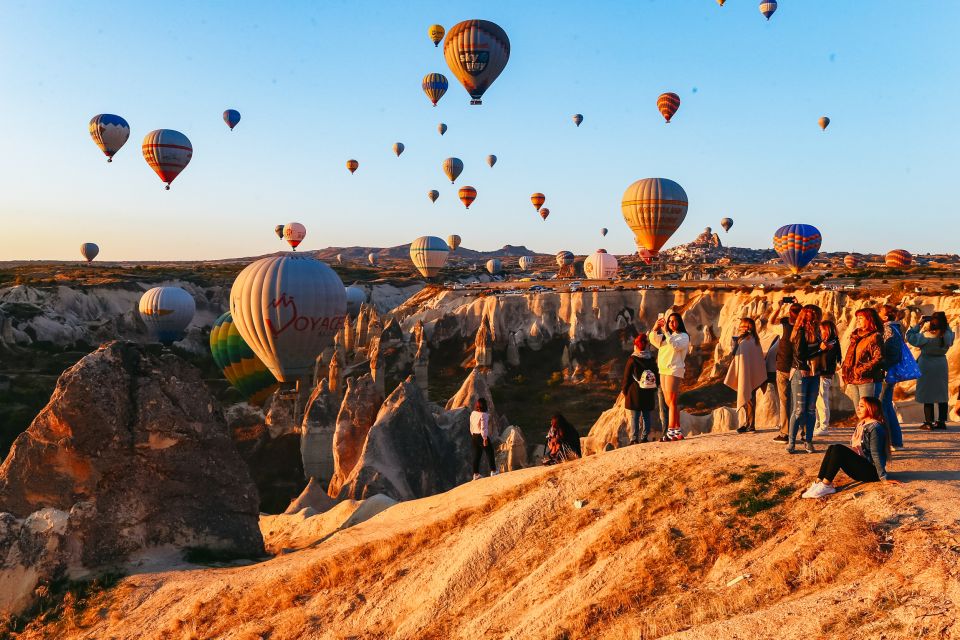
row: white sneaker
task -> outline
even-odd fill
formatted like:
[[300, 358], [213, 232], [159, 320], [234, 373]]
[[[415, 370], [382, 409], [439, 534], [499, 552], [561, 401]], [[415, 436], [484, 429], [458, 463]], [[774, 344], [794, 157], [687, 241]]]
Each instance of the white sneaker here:
[[472, 479], [475, 480], [479, 480], [481, 477], [482, 476], [478, 473], [474, 473]]
[[827, 496], [836, 492], [835, 488], [831, 485], [823, 483], [817, 483], [817, 486], [811, 488], [807, 493], [809, 494], [804, 497], [813, 499], [822, 498]]
[[489, 477], [493, 477], [499, 474], [498, 473], [498, 472], [494, 470], [492, 470], [489, 475], [491, 476]]
[[821, 428], [815, 428], [814, 432], [813, 432], [815, 436], [825, 436], [830, 435], [830, 427], [823, 427]]
[[810, 497], [811, 492], [822, 483], [815, 481], [801, 494], [801, 498], [806, 498]]

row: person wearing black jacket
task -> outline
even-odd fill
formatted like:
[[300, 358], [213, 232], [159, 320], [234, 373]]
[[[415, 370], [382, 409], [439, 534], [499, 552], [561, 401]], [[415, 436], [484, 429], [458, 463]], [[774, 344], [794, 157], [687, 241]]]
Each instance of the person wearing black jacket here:
[[831, 408], [831, 388], [839, 363], [842, 362], [842, 358], [837, 329], [835, 323], [831, 320], [823, 320], [820, 324], [821, 341], [820, 345], [821, 353], [816, 359], [815, 366], [816, 373], [820, 376], [820, 385], [816, 408], [816, 421], [814, 429], [814, 435], [819, 436], [827, 435], [829, 431]]
[[795, 453], [797, 436], [800, 429], [804, 428], [804, 452], [813, 454], [813, 429], [815, 418], [815, 407], [819, 389], [820, 377], [815, 370], [815, 360], [821, 354], [820, 346], [819, 325], [822, 313], [817, 305], [805, 305], [802, 310], [792, 333], [791, 340], [793, 351], [793, 365], [792, 390], [794, 401], [793, 414], [787, 449], [787, 453]]
[[[627, 360], [620, 389], [624, 398], [624, 406], [628, 413], [628, 444], [647, 443], [651, 428], [651, 412], [655, 405], [659, 380], [656, 357], [649, 349], [647, 334], [641, 333], [634, 341], [634, 351]], [[643, 425], [640, 431], [641, 418]]]
[[[901, 362], [904, 347], [903, 328], [900, 323], [903, 313], [892, 304], [886, 304], [881, 307], [880, 314], [881, 318], [884, 322], [882, 332], [882, 364], [885, 374]], [[892, 448], [898, 450], [903, 448], [903, 436], [896, 409], [893, 402], [896, 382], [888, 382], [885, 375], [881, 388], [881, 401], [884, 419]]]
[[[779, 324], [782, 328], [782, 334], [779, 340], [776, 358], [776, 383], [779, 411], [779, 432], [774, 441], [787, 442], [792, 412], [791, 383], [790, 373], [793, 361], [792, 340], [792, 331], [802, 308], [795, 298], [789, 297], [781, 300], [780, 305], [770, 322], [770, 326]], [[782, 316], [785, 306], [788, 310], [787, 317]]]

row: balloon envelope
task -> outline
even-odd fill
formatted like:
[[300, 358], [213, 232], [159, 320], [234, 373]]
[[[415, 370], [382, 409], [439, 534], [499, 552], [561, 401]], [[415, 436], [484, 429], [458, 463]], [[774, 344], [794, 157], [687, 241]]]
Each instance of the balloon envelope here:
[[520, 269], [524, 271], [528, 271], [534, 264], [534, 258], [531, 256], [523, 256], [519, 258], [518, 262]]
[[768, 21], [775, 12], [777, 10], [778, 4], [776, 0], [766, 0], [761, 2], [759, 6], [760, 11]]
[[485, 265], [487, 271], [492, 275], [499, 274], [502, 270], [502, 263], [500, 259], [493, 258], [487, 261]]
[[794, 274], [798, 273], [809, 264], [818, 253], [823, 239], [818, 229], [812, 225], [802, 224], [791, 224], [782, 227], [775, 232], [773, 240], [774, 248], [781, 258]]
[[449, 247], [441, 238], [430, 236], [422, 236], [412, 242], [410, 248], [410, 254], [413, 264], [424, 277], [431, 278], [437, 275], [446, 262], [449, 254]]
[[481, 104], [481, 99], [484, 93], [505, 68], [510, 54], [510, 42], [504, 30], [493, 22], [475, 19], [461, 22], [453, 26], [447, 34], [444, 44], [444, 55], [447, 63], [454, 75], [472, 97], [470, 104]]
[[376, 266], [378, 261], [378, 258], [376, 253], [370, 252], [367, 257], [368, 264], [372, 266]]
[[636, 181], [626, 189], [621, 203], [623, 218], [634, 233], [637, 247], [645, 247], [655, 256], [682, 223], [687, 213], [688, 203], [687, 195], [681, 186], [672, 180], [661, 178], [647, 178]]
[[284, 224], [280, 224], [275, 226], [275, 234], [279, 237], [277, 238], [283, 239], [283, 236]]
[[357, 170], [359, 166], [359, 162], [354, 159], [351, 159], [346, 162], [346, 167], [352, 175]]
[[543, 220], [545, 220], [549, 217], [550, 213], [550, 209], [546, 207], [542, 207], [539, 212], [540, 215]]
[[545, 202], [545, 196], [543, 193], [535, 192], [530, 197], [532, 204], [538, 212], [542, 206]]
[[400, 142], [393, 143], [393, 151], [398, 158], [403, 152], [405, 148], [404, 144]]
[[138, 306], [139, 313], [151, 336], [159, 342], [168, 345], [182, 338], [185, 330], [193, 318], [196, 308], [195, 302], [192, 296], [181, 288], [168, 286], [151, 288], [141, 296]]
[[667, 92], [659, 95], [657, 102], [657, 106], [662, 115], [665, 119], [668, 124], [680, 106], [680, 97], [675, 93], [671, 92]]
[[434, 44], [436, 48], [439, 43], [443, 38], [445, 33], [444, 27], [438, 24], [434, 24], [429, 27], [428, 31], [428, 35], [430, 39]]
[[354, 286], [345, 287], [346, 299], [346, 309], [347, 313], [355, 317], [356, 317], [360, 310], [361, 305], [367, 302], [366, 292], [362, 288]]
[[592, 279], [609, 279], [616, 275], [618, 268], [618, 261], [613, 255], [599, 249], [598, 251], [585, 259], [583, 267], [586, 277]]
[[912, 263], [912, 256], [908, 251], [901, 249], [897, 249], [887, 253], [885, 257], [885, 266], [897, 268], [910, 266]]
[[451, 157], [444, 160], [442, 164], [442, 168], [445, 174], [451, 182], [452, 185], [458, 176], [462, 173], [464, 166], [462, 161], [459, 158]]
[[228, 126], [231, 131], [233, 130], [235, 126], [240, 122], [241, 116], [239, 112], [233, 109], [228, 109], [223, 112], [223, 120]]
[[147, 163], [166, 184], [166, 189], [169, 189], [172, 182], [190, 162], [193, 151], [192, 144], [185, 135], [177, 131], [169, 129], [159, 129], [150, 132], [144, 138], [142, 144], [142, 153]]
[[130, 134], [130, 128], [127, 122], [122, 117], [112, 114], [100, 114], [93, 117], [89, 123], [89, 132], [95, 143], [107, 157], [107, 162], [112, 162], [112, 158], [127, 141]]
[[305, 237], [306, 233], [306, 229], [304, 225], [296, 222], [289, 222], [283, 228], [283, 237], [294, 250], [302, 241]]
[[581, 114], [576, 114], [572, 116], [573, 121], [577, 127], [579, 127], [583, 120], [583, 115]]
[[80, 248], [81, 254], [89, 263], [94, 260], [99, 253], [99, 247], [95, 243], [91, 243], [83, 243]]
[[460, 246], [461, 242], [461, 236], [454, 234], [448, 236], [447, 241], [448, 246], [451, 251], [455, 251]]
[[438, 102], [446, 92], [448, 88], [448, 80], [443, 74], [437, 73], [430, 73], [424, 76], [421, 85], [424, 92], [433, 105], [436, 106]]
[[845, 266], [850, 269], [854, 269], [862, 266], [863, 262], [857, 255], [849, 254], [844, 257], [843, 261]]
[[497, 158], [495, 155], [491, 154], [489, 155], [488, 155], [486, 160], [488, 165], [488, 166], [492, 168], [496, 163], [497, 162]]
[[569, 251], [564, 250], [556, 253], [556, 259], [557, 265], [561, 267], [571, 265], [574, 263], [575, 257], [573, 253]]
[[477, 196], [477, 190], [471, 186], [464, 186], [459, 189], [458, 195], [460, 199], [467, 210], [470, 206], [473, 203]]
[[830, 119], [828, 117], [824, 116], [820, 117], [818, 121], [818, 125], [820, 126], [821, 130], [825, 130], [830, 123]]
[[436, 190], [432, 190], [428, 192], [428, 197], [431, 201], [432, 202], [436, 202], [439, 196], [439, 191]]
[[607, 235], [608, 231], [608, 229], [606, 228], [601, 228], [600, 231], [602, 237], [604, 237]]
[[732, 219], [727, 217], [721, 219], [720, 223], [722, 227], [727, 233], [734, 223]]
[[209, 342], [213, 359], [230, 384], [244, 396], [251, 405], [262, 406], [278, 387], [276, 379], [243, 339], [233, 322], [230, 312], [226, 312], [216, 320], [211, 330]]
[[441, 136], [448, 130], [447, 125], [443, 123], [439, 123], [437, 129]]

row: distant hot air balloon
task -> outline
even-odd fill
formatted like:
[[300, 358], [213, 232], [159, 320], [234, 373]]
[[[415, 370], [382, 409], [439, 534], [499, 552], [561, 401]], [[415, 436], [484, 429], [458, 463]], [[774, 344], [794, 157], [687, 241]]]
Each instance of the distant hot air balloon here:
[[442, 164], [442, 169], [452, 184], [455, 183], [456, 178], [462, 173], [464, 166], [462, 161], [459, 158], [451, 157], [444, 160]]
[[583, 115], [578, 113], [579, 114], [574, 114], [572, 117], [573, 121], [577, 127], [579, 127], [583, 120]]
[[545, 195], [542, 193], [536, 192], [531, 195], [530, 199], [533, 205], [538, 212], [542, 206], [545, 202]]
[[607, 235], [608, 231], [608, 229], [606, 228], [601, 228], [600, 231], [602, 237], [604, 237]]
[[569, 251], [563, 250], [558, 252], [555, 257], [557, 265], [560, 267], [572, 265], [574, 263], [575, 257], [573, 253]]
[[127, 141], [130, 133], [130, 128], [127, 122], [122, 117], [112, 114], [100, 114], [93, 117], [89, 123], [89, 132], [95, 143], [107, 157], [107, 161], [112, 163], [112, 158]]
[[400, 142], [393, 143], [393, 151], [398, 158], [403, 152], [405, 148], [404, 144]]
[[724, 232], [729, 232], [730, 228], [732, 227], [734, 223], [733, 219], [728, 217], [723, 217], [720, 222], [721, 227], [726, 231]]
[[99, 248], [97, 244], [88, 242], [82, 244], [80, 249], [81, 255], [85, 258], [87, 262], [93, 261], [99, 253]]
[[492, 275], [499, 274], [502, 270], [502, 263], [500, 259], [493, 258], [487, 261], [485, 265], [487, 271]]
[[726, 0], [717, 0], [717, 2], [720, 6], [724, 6]]
[[660, 112], [665, 119], [666, 123], [670, 123], [673, 116], [674, 116], [680, 105], [680, 97], [675, 93], [671, 92], [667, 92], [660, 95], [657, 100], [657, 106]]
[[231, 131], [233, 130], [235, 126], [240, 122], [241, 116], [239, 112], [233, 109], [228, 109], [223, 112], [223, 119]]
[[583, 265], [584, 272], [587, 278], [594, 279], [608, 279], [612, 278], [616, 275], [618, 268], [618, 263], [615, 257], [604, 250], [599, 250], [586, 258]]
[[849, 254], [844, 257], [843, 262], [845, 266], [849, 269], [854, 269], [858, 268], [862, 266], [863, 262], [860, 257], [852, 254]]
[[531, 256], [523, 256], [519, 258], [518, 263], [519, 266], [522, 271], [529, 271], [534, 264], [534, 258]]
[[474, 19], [461, 22], [453, 26], [447, 34], [444, 49], [444, 55], [447, 63], [453, 73], [471, 96], [470, 105], [480, 105], [484, 93], [505, 68], [510, 54], [510, 43], [506, 33], [499, 26], [492, 22]]
[[177, 131], [169, 129], [160, 129], [149, 132], [144, 138], [142, 144], [142, 153], [147, 163], [166, 184], [165, 188], [169, 190], [172, 182], [189, 163], [192, 157], [193, 149], [189, 139], [183, 134]]
[[444, 27], [438, 24], [434, 24], [429, 27], [428, 32], [429, 37], [436, 47], [443, 38], [445, 33]]
[[443, 136], [444, 135], [448, 128], [446, 124], [444, 123], [439, 123], [437, 129], [441, 136]]
[[421, 86], [424, 92], [433, 105], [435, 107], [446, 92], [448, 88], [448, 80], [443, 74], [437, 73], [429, 73], [424, 76]]
[[908, 251], [901, 249], [896, 249], [887, 253], [885, 257], [885, 263], [887, 267], [896, 268], [909, 267], [912, 263], [912, 256]]
[[823, 116], [821, 117], [820, 117], [818, 121], [818, 125], [820, 126], [821, 130], [825, 130], [829, 125], [830, 121], [829, 117]]
[[790, 224], [782, 227], [775, 232], [773, 239], [774, 249], [794, 274], [798, 273], [812, 261], [819, 251], [822, 240], [819, 230], [815, 226], [804, 224]]
[[354, 159], [351, 159], [346, 162], [346, 167], [352, 175], [357, 170], [359, 166], [359, 162]]
[[374, 252], [370, 252], [367, 257], [368, 264], [371, 266], [376, 266], [378, 262], [378, 256]]
[[635, 235], [635, 241], [638, 248], [645, 247], [655, 256], [681, 224], [686, 216], [688, 205], [687, 195], [681, 186], [672, 180], [661, 178], [647, 178], [636, 181], [625, 190], [621, 205], [624, 219]]
[[449, 247], [442, 239], [432, 236], [422, 236], [412, 242], [410, 248], [410, 254], [413, 264], [424, 277], [431, 278], [437, 275], [446, 262], [449, 254]]
[[496, 163], [497, 162], [497, 158], [495, 155], [491, 154], [487, 156], [487, 162], [488, 166], [492, 168]]
[[461, 236], [454, 234], [448, 236], [447, 241], [448, 246], [451, 251], [455, 251], [460, 246], [461, 242]]
[[246, 398], [248, 403], [254, 406], [261, 406], [278, 389], [278, 383], [273, 375], [242, 338], [234, 323], [229, 310], [218, 318], [211, 329], [209, 341], [212, 356], [217, 366], [223, 373], [228, 382]]
[[362, 288], [355, 286], [350, 286], [345, 288], [346, 298], [346, 309], [347, 313], [355, 317], [358, 315], [361, 305], [367, 302], [366, 292]]
[[544, 221], [549, 217], [550, 213], [550, 209], [546, 207], [542, 207], [539, 212], [540, 216]]
[[278, 238], [282, 240], [283, 238], [283, 230], [285, 225], [284, 224], [280, 224], [275, 226], [275, 233], [278, 237]]
[[476, 198], [477, 194], [477, 190], [471, 186], [464, 186], [459, 189], [458, 195], [467, 210], [470, 206]]
[[342, 254], [338, 253], [336, 256], [336, 260], [338, 264], [338, 265], [342, 265], [343, 261], [343, 257]]
[[295, 251], [297, 247], [302, 241], [306, 234], [306, 229], [304, 225], [296, 222], [289, 222], [283, 228], [283, 237], [292, 248]]
[[240, 334], [248, 345], [279, 381], [289, 383], [300, 380], [307, 382], [313, 372], [317, 357], [324, 348], [332, 344], [334, 337], [343, 325], [346, 308], [346, 293], [342, 281], [328, 265], [310, 256], [287, 253], [257, 260], [243, 269], [237, 277], [230, 292], [230, 311]]
[[435, 203], [439, 196], [439, 191], [435, 190], [432, 190], [428, 192], [428, 197], [431, 201]]
[[174, 342], [182, 338], [185, 330], [193, 318], [196, 308], [195, 302], [192, 296], [180, 287], [167, 286], [165, 287], [155, 287], [148, 290], [141, 296], [138, 306], [139, 313], [151, 336], [159, 342], [168, 346]]
[[760, 11], [768, 21], [777, 9], [778, 4], [776, 0], [765, 0], [760, 3], [759, 8]]

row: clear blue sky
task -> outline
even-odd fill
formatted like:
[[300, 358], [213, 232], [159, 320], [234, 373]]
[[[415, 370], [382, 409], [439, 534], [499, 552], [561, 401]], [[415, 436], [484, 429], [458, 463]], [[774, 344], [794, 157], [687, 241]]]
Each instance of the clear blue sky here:
[[[631, 181], [653, 175], [681, 183], [691, 199], [688, 217], [670, 244], [686, 241], [727, 214], [736, 220], [727, 243], [766, 248], [776, 227], [795, 222], [815, 223], [824, 234], [824, 251], [955, 251], [960, 136], [957, 124], [960, 4], [877, 0], [784, 0], [768, 24], [752, 0], [657, 0], [589, 3], [549, 1], [427, 2], [10, 2], [0, 19], [0, 118], [8, 124], [0, 169], [0, 259], [76, 259], [81, 241], [98, 242], [103, 260], [220, 258], [258, 254], [281, 248], [272, 227], [288, 220], [307, 224], [306, 249], [338, 245], [396, 246], [423, 234], [459, 233], [468, 248], [491, 249], [510, 242], [541, 251], [634, 251], [632, 235], [620, 215], [620, 197]], [[511, 37], [512, 59], [476, 108], [425, 34], [430, 23], [450, 25], [472, 17], [498, 22]], [[142, 158], [139, 142], [152, 128], [177, 128], [192, 140], [195, 158], [167, 193]], [[110, 166], [88, 136], [87, 121], [98, 112], [122, 114], [133, 128], [130, 139]], [[477, 202], [466, 212], [440, 170], [441, 161], [452, 154], [467, 165], [458, 183], [478, 188]], [[419, 89], [423, 74], [445, 72], [452, 86], [435, 109]], [[665, 126], [654, 102], [667, 89], [680, 94], [683, 103], [673, 123]], [[544, 224], [528, 201], [531, 191], [544, 191], [552, 216]], [[232, 134], [220, 119], [224, 108], [237, 108], [244, 118]], [[362, 164], [352, 177], [343, 166], [349, 157]], [[395, 140], [407, 145], [400, 160], [389, 149]], [[825, 134], [815, 124], [822, 114], [833, 120]], [[483, 160], [489, 152], [500, 158], [492, 171]], [[578, 111], [586, 117], [578, 130], [569, 118]], [[435, 205], [425, 195], [433, 187], [442, 193]], [[440, 120], [450, 127], [442, 139], [435, 130]]]

